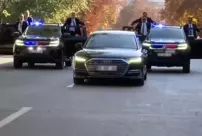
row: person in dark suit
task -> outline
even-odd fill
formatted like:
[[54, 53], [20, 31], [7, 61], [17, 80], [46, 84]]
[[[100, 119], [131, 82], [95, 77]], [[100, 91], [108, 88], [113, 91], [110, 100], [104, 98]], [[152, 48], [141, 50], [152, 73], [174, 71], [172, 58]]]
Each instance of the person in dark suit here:
[[85, 26], [85, 24], [77, 18], [75, 17], [75, 13], [72, 13], [72, 16], [69, 18], [67, 18], [63, 26], [64, 29], [66, 26], [67, 31], [73, 36], [78, 35], [76, 34], [81, 35], [80, 25]]
[[28, 25], [31, 25], [32, 21], [33, 23], [33, 18], [31, 17], [30, 12], [28, 9], [25, 13], [25, 19], [28, 23]]
[[192, 17], [188, 17], [188, 23], [183, 26], [183, 28], [187, 38], [190, 40], [195, 40], [193, 39], [197, 38], [197, 32], [200, 32], [200, 30], [197, 26], [197, 25], [193, 23], [193, 18]]
[[18, 20], [16, 24], [16, 28], [17, 30], [18, 31], [22, 34], [24, 32], [28, 25], [28, 23], [25, 19], [24, 14], [21, 14], [21, 16]]
[[147, 18], [145, 17], [144, 16], [140, 22], [138, 22], [138, 23], [135, 28], [135, 29], [140, 36], [141, 34], [140, 40], [143, 41], [144, 41], [147, 36], [149, 35], [151, 28], [151, 23], [147, 21]]
[[138, 19], [133, 21], [131, 24], [131, 26], [136, 25], [134, 24], [141, 23], [143, 19], [143, 18], [147, 18], [146, 19], [148, 23], [155, 23], [155, 21], [154, 21], [149, 17], [148, 16], [147, 12], [143, 12], [143, 16], [142, 17]]

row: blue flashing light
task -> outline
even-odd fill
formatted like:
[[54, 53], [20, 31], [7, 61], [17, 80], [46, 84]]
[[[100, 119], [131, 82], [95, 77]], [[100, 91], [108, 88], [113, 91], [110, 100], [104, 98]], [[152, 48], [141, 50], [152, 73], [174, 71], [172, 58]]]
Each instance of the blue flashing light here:
[[43, 25], [43, 23], [39, 22], [31, 22], [31, 26], [36, 26]]
[[166, 25], [160, 24], [155, 25], [153, 24], [152, 26], [157, 28], [161, 28], [166, 27]]
[[35, 26], [39, 26], [44, 24], [45, 23], [41, 20], [32, 22], [31, 23], [30, 25]]
[[24, 44], [27, 46], [36, 46], [36, 41], [24, 41]]

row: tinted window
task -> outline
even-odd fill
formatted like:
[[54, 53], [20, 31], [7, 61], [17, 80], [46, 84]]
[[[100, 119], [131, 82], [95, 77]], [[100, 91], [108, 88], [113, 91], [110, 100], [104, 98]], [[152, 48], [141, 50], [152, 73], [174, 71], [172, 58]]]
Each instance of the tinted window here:
[[160, 28], [154, 28], [153, 30], [152, 28], [149, 36], [149, 38], [164, 38], [179, 39], [184, 39], [184, 31], [183, 33], [182, 29], [167, 28], [163, 28], [159, 29]]
[[56, 37], [60, 36], [61, 30], [59, 26], [53, 26], [49, 25], [51, 26], [29, 26], [25, 32], [24, 34], [27, 35], [39, 36], [48, 37]]
[[84, 47], [87, 48], [94, 48], [92, 49], [97, 48], [125, 48], [136, 49], [138, 48], [136, 42], [135, 38], [136, 38], [135, 36], [131, 35], [112, 34], [94, 34], [96, 35], [92, 35], [87, 42]]

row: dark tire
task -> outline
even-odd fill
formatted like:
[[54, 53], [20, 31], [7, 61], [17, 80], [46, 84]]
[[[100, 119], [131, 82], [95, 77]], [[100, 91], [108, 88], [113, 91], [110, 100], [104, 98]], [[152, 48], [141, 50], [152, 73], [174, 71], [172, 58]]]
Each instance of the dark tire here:
[[144, 76], [144, 80], [147, 80], [147, 72]]
[[139, 87], [140, 86], [144, 86], [144, 81], [146, 80], [142, 79], [139, 79], [138, 82]]
[[66, 63], [65, 61], [65, 66], [71, 66], [72, 65], [71, 61], [67, 61]]
[[84, 84], [84, 79], [82, 78], [74, 78], [73, 80], [75, 85], [76, 83], [77, 85], [80, 84]]
[[16, 69], [22, 68], [23, 64], [23, 63], [15, 58], [14, 57], [13, 64], [14, 68], [18, 68]]
[[36, 63], [30, 62], [28, 62], [28, 67], [30, 68], [34, 68], [35, 64]]
[[148, 64], [147, 67], [147, 71], [151, 71], [151, 68], [152, 66]]
[[57, 61], [59, 62], [56, 62], [56, 68], [59, 69], [64, 69], [64, 58], [63, 53], [62, 51], [60, 60]]
[[185, 63], [183, 66], [183, 73], [190, 73], [190, 63]]

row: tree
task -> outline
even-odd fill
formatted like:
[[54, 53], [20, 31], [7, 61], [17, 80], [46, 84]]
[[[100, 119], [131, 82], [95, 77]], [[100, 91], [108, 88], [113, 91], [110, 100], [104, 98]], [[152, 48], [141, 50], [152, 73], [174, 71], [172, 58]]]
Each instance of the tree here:
[[158, 14], [160, 13], [160, 9], [155, 7], [155, 6], [150, 4], [148, 1], [144, 0], [131, 0], [130, 3], [129, 3], [121, 10], [120, 15], [116, 24], [114, 27], [118, 29], [119, 29], [123, 26], [126, 25], [130, 25], [133, 20], [140, 18], [140, 17], [144, 11], [148, 12], [149, 16], [153, 18], [154, 20], [158, 21], [159, 19], [159, 18]]
[[92, 0], [90, 6], [89, 10], [86, 12], [85, 16], [85, 20], [87, 24], [89, 33], [94, 31], [100, 28], [103, 29], [109, 28], [114, 24], [115, 24], [121, 7], [123, 2], [123, 0], [117, 1], [119, 0]]
[[177, 25], [181, 24], [181, 25], [185, 24], [188, 16], [193, 16], [198, 22], [198, 24], [202, 24], [202, 7], [201, 9], [202, 1], [200, 0], [166, 0], [165, 3], [165, 8], [162, 12], [162, 17], [170, 24]]

